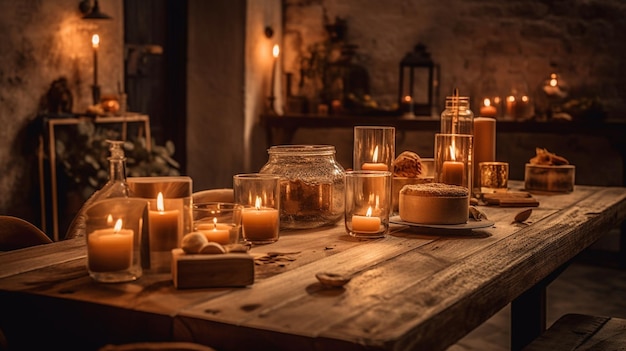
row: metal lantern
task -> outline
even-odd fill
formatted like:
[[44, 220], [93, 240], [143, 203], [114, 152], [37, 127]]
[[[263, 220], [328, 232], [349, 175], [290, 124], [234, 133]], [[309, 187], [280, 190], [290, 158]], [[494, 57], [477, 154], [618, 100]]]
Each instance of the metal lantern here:
[[400, 63], [398, 106], [402, 112], [412, 114], [426, 116], [431, 116], [433, 112], [435, 95], [438, 84], [438, 67], [432, 60], [430, 55], [427, 51], [425, 45], [418, 43], [412, 52], [407, 53]]

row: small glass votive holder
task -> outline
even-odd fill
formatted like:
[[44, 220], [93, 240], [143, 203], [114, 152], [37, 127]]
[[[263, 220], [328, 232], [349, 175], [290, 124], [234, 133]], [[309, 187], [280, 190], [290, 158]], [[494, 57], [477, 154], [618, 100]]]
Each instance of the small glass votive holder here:
[[192, 231], [192, 178], [184, 176], [165, 176], [161, 177], [128, 177], [127, 181], [131, 193], [133, 197], [149, 200], [149, 209], [146, 221], [148, 230], [145, 231], [142, 250], [144, 253], [142, 263], [143, 267], [155, 273], [166, 273], [171, 271], [172, 249], [180, 247], [184, 235]]
[[389, 228], [389, 215], [391, 211], [392, 197], [391, 189], [392, 179], [392, 173], [387, 171], [370, 171], [363, 170], [359, 171], [349, 171], [345, 173], [345, 224], [346, 232], [351, 236], [359, 238], [377, 238], [384, 237]]
[[280, 219], [279, 215], [280, 211], [280, 176], [272, 174], [249, 173], [247, 174], [238, 174], [233, 177], [233, 186], [235, 202], [243, 206], [242, 215], [242, 236], [243, 240], [252, 244], [266, 244], [276, 242], [279, 238]]
[[243, 206], [235, 203], [209, 202], [199, 203], [193, 205], [193, 231], [203, 233], [209, 242], [215, 242], [225, 246], [239, 243], [240, 238], [242, 214]]
[[392, 171], [393, 163], [395, 156], [395, 128], [386, 126], [354, 126], [354, 133], [353, 162], [353, 170], [360, 170]]
[[143, 218], [146, 212], [148, 203], [144, 200], [133, 198], [112, 198], [99, 201], [87, 208], [85, 212], [86, 218], [87, 268], [90, 276], [96, 281], [106, 283], [115, 283], [133, 281], [141, 277], [143, 272], [141, 264], [141, 243]]
[[506, 192], [508, 189], [508, 184], [509, 164], [505, 162], [479, 162], [480, 174], [480, 189], [481, 193], [487, 193]]
[[472, 164], [472, 160], [473, 136], [468, 134], [443, 134], [439, 133], [435, 135], [435, 153], [434, 157], [435, 161], [435, 182], [466, 187], [471, 191], [473, 186], [472, 181], [472, 175], [473, 171]]

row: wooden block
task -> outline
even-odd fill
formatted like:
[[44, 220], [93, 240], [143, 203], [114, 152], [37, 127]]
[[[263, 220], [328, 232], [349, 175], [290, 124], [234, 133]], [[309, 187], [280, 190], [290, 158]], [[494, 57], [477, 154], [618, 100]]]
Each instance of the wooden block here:
[[178, 248], [172, 250], [172, 277], [175, 287], [179, 289], [196, 288], [225, 287], [241, 287], [253, 284], [254, 280], [254, 261], [252, 256], [247, 253], [233, 253], [206, 255], [207, 254], [185, 254], [182, 249]]
[[507, 192], [503, 193], [483, 194], [483, 198], [484, 202], [488, 205], [497, 205], [501, 207], [535, 207], [539, 206], [539, 202], [527, 192]]

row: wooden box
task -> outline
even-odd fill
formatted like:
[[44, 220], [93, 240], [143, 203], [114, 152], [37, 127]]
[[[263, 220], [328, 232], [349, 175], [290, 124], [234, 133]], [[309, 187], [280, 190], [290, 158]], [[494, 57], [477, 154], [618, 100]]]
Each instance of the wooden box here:
[[254, 261], [252, 256], [247, 253], [203, 254], [187, 254], [180, 248], [172, 249], [172, 277], [174, 285], [177, 289], [198, 288], [223, 287], [241, 287], [253, 284], [254, 280]]

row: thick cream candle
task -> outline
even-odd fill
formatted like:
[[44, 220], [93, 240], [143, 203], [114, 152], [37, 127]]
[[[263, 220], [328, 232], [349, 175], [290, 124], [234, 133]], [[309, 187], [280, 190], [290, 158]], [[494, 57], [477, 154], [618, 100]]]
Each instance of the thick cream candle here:
[[89, 269], [94, 272], [113, 272], [127, 269], [131, 266], [132, 262], [133, 243], [134, 231], [129, 229], [122, 229], [122, 220], [118, 219], [114, 227], [109, 229], [101, 229], [95, 230], [88, 235], [88, 242], [87, 244]]
[[170, 251], [170, 250], [178, 247], [179, 241], [178, 235], [179, 231], [179, 210], [172, 210], [166, 211], [164, 208], [164, 202], [162, 193], [159, 191], [157, 199], [157, 211], [149, 211], [149, 229], [150, 251]]
[[269, 241], [274, 240], [278, 237], [279, 223], [278, 211], [277, 209], [261, 207], [261, 198], [257, 196], [255, 203], [255, 207], [244, 209], [242, 216], [242, 225], [245, 238], [250, 241]]

